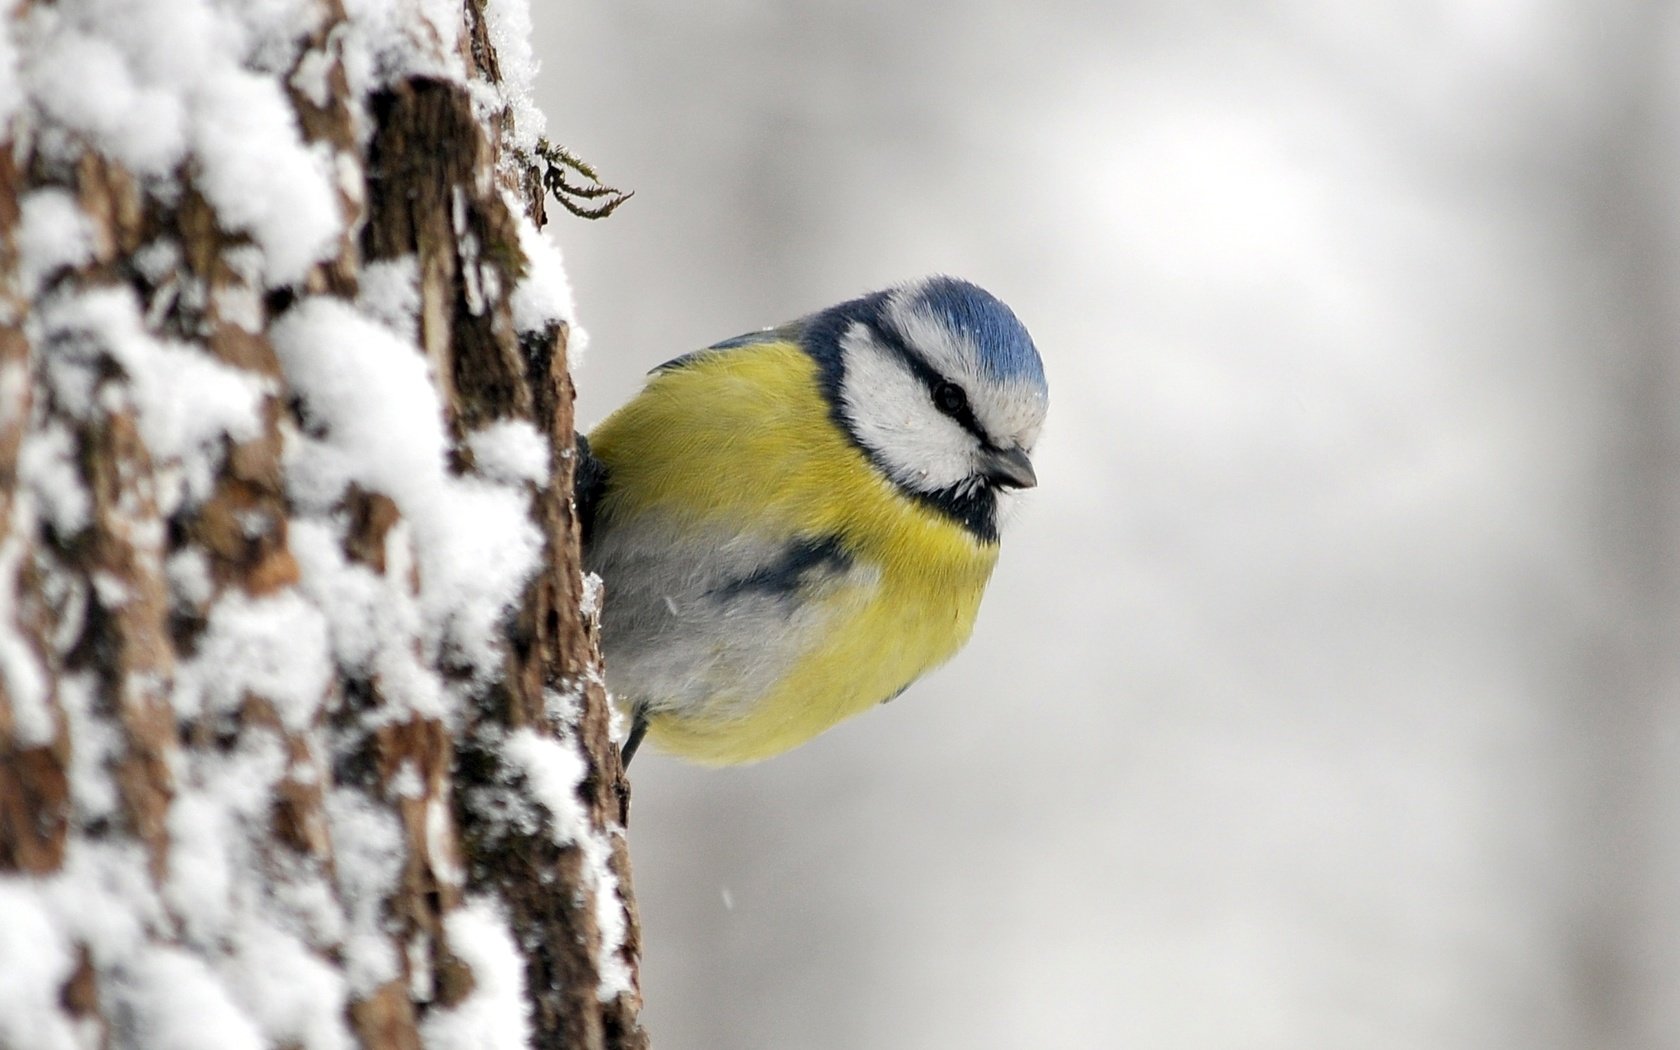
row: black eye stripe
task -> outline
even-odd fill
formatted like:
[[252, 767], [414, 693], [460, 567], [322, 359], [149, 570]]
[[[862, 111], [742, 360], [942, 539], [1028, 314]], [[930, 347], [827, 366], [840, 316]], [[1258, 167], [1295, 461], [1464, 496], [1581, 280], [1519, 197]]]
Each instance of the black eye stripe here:
[[991, 447], [991, 440], [974, 415], [966, 393], [960, 385], [944, 377], [919, 354], [911, 350], [897, 334], [877, 327], [874, 332], [882, 342], [896, 352], [926, 389], [934, 406], [960, 424], [986, 446]]

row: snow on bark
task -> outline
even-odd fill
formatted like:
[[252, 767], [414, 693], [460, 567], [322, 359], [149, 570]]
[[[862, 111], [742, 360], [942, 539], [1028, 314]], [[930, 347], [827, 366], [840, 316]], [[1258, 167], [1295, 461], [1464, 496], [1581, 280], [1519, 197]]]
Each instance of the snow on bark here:
[[545, 233], [532, 156], [539, 130], [525, 0], [478, 2], [69, 0], [18, 7], [0, 27], [0, 723], [0, 1045], [40, 1047], [638, 1047], [637, 930], [622, 831], [622, 785], [579, 570], [570, 491], [572, 303], [558, 252]]

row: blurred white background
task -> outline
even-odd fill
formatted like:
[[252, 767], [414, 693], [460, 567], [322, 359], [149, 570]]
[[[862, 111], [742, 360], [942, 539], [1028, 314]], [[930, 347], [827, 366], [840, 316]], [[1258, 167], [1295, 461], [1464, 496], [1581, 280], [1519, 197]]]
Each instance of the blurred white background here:
[[577, 0], [535, 4], [549, 133], [637, 196], [607, 222], [555, 216], [591, 345], [578, 379], [583, 423], [593, 424], [671, 356], [898, 280], [939, 270], [971, 277], [1010, 303], [1037, 337], [1053, 386], [1038, 489], [1015, 519], [972, 646], [901, 699], [769, 764], [719, 773], [649, 754], [637, 761], [632, 847], [646, 939], [646, 1019], [660, 1048], [1571, 1048], [1680, 1048], [1680, 51], [1680, 11], [1656, 0], [1202, 3]]

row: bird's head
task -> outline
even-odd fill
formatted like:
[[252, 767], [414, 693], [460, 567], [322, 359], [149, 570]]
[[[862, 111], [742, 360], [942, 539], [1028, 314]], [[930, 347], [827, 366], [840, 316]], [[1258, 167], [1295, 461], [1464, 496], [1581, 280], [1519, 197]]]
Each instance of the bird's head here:
[[1047, 409], [1047, 386], [1040, 357], [1027, 330], [1005, 304], [972, 283], [949, 277], [932, 277], [844, 303], [807, 320], [804, 329], [806, 343], [824, 364], [835, 419], [873, 463], [904, 492], [960, 521], [984, 539], [995, 539], [997, 498], [1001, 491], [1032, 487], [1037, 483], [1030, 457]]

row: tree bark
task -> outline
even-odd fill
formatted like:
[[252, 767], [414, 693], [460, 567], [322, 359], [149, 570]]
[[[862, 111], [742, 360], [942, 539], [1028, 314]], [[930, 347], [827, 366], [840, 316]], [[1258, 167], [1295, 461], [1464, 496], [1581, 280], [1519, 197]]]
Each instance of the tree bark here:
[[[397, 26], [355, 21], [337, 0], [300, 5], [284, 27], [192, 0], [172, 0], [113, 28], [91, 2], [14, 6], [0, 64], [19, 86], [0, 154], [0, 928], [0, 1046], [640, 1047], [637, 924], [622, 826], [626, 784], [612, 743], [571, 498], [573, 422], [565, 317], [515, 303], [541, 276], [531, 253], [545, 214], [539, 161], [504, 84], [489, 4], [466, 0], [457, 27], [438, 27], [415, 4]], [[389, 433], [357, 434], [358, 419], [386, 418], [441, 435], [434, 478], [375, 448]], [[472, 521], [450, 503], [475, 499], [516, 513], [484, 516], [485, 559], [512, 584], [476, 587]], [[391, 382], [346, 383], [335, 365], [371, 370], [375, 347], [403, 349], [386, 360]], [[227, 44], [158, 63], [144, 32], [162, 27], [185, 53], [206, 38]], [[436, 404], [404, 393], [423, 361]], [[329, 235], [299, 248], [317, 204]], [[87, 84], [65, 84], [65, 56], [81, 56]]]

